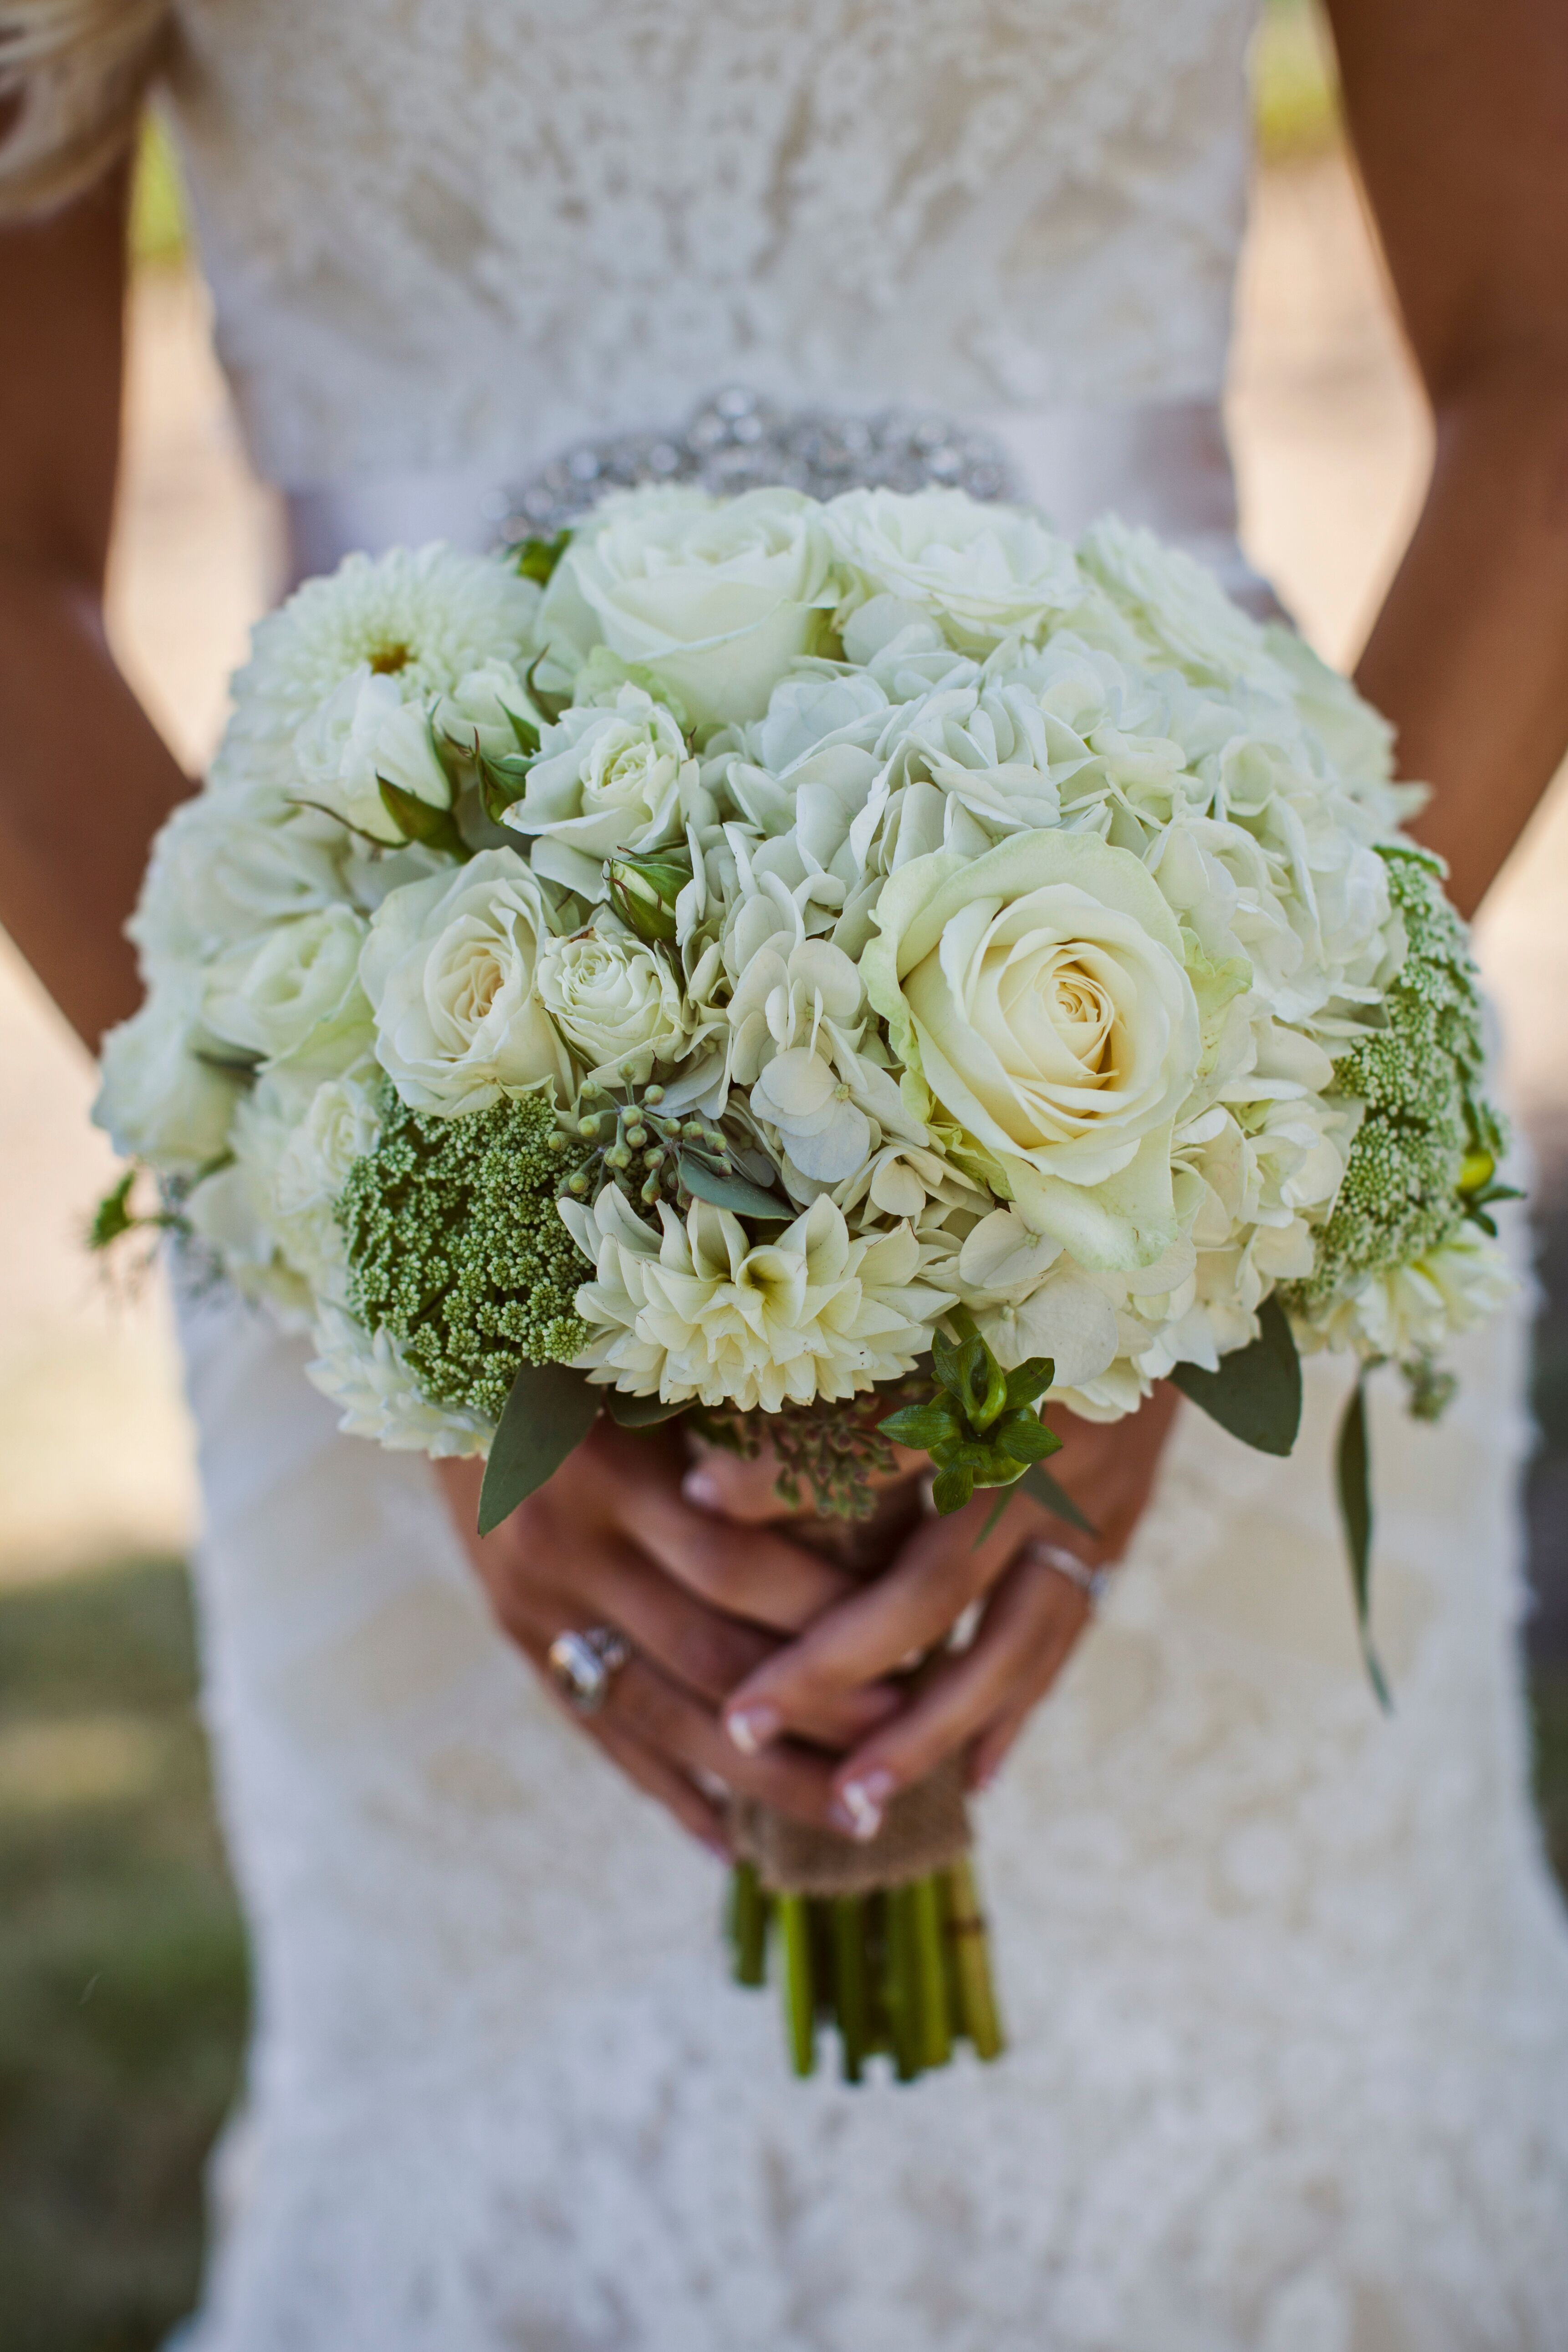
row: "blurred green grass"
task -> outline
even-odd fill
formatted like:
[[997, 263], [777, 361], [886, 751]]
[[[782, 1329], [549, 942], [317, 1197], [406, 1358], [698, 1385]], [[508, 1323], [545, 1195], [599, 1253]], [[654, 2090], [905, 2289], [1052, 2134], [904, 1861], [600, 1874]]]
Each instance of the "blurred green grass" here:
[[[1259, 155], [1266, 163], [1290, 163], [1331, 150], [1340, 136], [1340, 120], [1331, 46], [1323, 28], [1318, 0], [1266, 0], [1251, 58], [1255, 121]], [[177, 157], [156, 115], [149, 116], [142, 138], [133, 194], [131, 232], [132, 251], [137, 266], [170, 266], [185, 258], [189, 242], [185, 203]]]
[[[153, 1560], [0, 1590], [0, 2341], [8, 2352], [151, 2352], [195, 2297], [200, 2270], [202, 2163], [237, 2085], [247, 2005], [244, 1941], [213, 1817], [205, 1745], [194, 1707], [195, 1664], [189, 1594], [178, 1562]], [[1556, 1867], [1568, 1883], [1568, 1659], [1537, 1672], [1535, 1693], [1540, 1794]]]
[[0, 2333], [7, 2352], [149, 2352], [195, 2297], [201, 2246], [201, 2165], [237, 2085], [247, 2006], [245, 1944], [213, 1817], [205, 1743], [193, 1706], [195, 1669], [189, 1595], [180, 1562], [149, 1559], [92, 1573], [0, 1589]]

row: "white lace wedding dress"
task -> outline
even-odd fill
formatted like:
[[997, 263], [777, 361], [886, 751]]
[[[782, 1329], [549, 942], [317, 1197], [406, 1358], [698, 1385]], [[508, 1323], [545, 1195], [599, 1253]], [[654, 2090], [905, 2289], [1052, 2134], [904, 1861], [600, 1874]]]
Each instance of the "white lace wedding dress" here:
[[[855, 2091], [787, 2077], [773, 2003], [724, 1981], [718, 1872], [557, 1717], [491, 1624], [420, 1462], [346, 1439], [266, 1320], [209, 1296], [186, 1310], [209, 1517], [200, 1570], [209, 1699], [226, 1821], [256, 1940], [258, 2022], [244, 2119], [230, 2136], [200, 2352], [1558, 2352], [1568, 2344], [1568, 1937], [1529, 1815], [1515, 1637], [1522, 1316], [1463, 1351], [1461, 1399], [1436, 1432], [1377, 1407], [1380, 1633], [1398, 1706], [1383, 1718], [1359, 1669], [1328, 1472], [1339, 1373], [1315, 1363], [1297, 1457], [1273, 1465], [1185, 1412], [1154, 1504], [1098, 1624], [984, 1810], [984, 1864], [1012, 2048], [1004, 2064]], [[222, 345], [258, 463], [289, 492], [300, 563], [437, 530], [482, 541], [503, 489], [589, 436], [671, 424], [726, 382], [847, 412], [925, 403], [997, 432], [1035, 494], [1068, 524], [1114, 500], [1241, 577], [1217, 411], [1245, 176], [1244, 0], [183, 0], [171, 102], [193, 182]]]

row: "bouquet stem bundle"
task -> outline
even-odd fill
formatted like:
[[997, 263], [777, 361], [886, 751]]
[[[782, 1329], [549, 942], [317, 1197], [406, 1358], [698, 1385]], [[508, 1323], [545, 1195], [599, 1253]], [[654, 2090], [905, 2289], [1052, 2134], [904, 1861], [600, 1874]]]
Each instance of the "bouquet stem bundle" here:
[[756, 1988], [767, 1980], [770, 1943], [778, 1961], [789, 2053], [795, 2074], [805, 2078], [816, 2070], [819, 2025], [837, 2030], [844, 2081], [859, 2084], [869, 2058], [886, 2053], [900, 2082], [949, 2063], [956, 2042], [966, 2040], [981, 2061], [995, 2060], [1005, 2047], [992, 1981], [985, 1925], [977, 1903], [973, 1865], [966, 1856], [944, 1868], [894, 1887], [830, 1897], [767, 1892], [754, 1863], [742, 1862], [733, 1874], [730, 1921], [735, 1979]]

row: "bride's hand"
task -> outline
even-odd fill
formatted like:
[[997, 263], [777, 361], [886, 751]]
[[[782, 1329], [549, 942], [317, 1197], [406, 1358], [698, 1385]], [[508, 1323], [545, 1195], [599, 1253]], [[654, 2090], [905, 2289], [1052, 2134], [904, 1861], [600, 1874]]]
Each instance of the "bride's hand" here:
[[[435, 1465], [455, 1524], [502, 1626], [547, 1681], [549, 1646], [563, 1631], [607, 1624], [624, 1634], [636, 1654], [614, 1677], [604, 1708], [592, 1718], [574, 1717], [628, 1776], [716, 1853], [727, 1853], [722, 1814], [711, 1793], [719, 1781], [810, 1823], [826, 1821], [834, 1800], [829, 1760], [783, 1739], [765, 1755], [747, 1759], [724, 1734], [717, 1712], [725, 1696], [780, 1650], [781, 1642], [842, 1601], [850, 1580], [819, 1558], [771, 1534], [737, 1530], [691, 1507], [679, 1488], [688, 1456], [679, 1437], [624, 1432], [604, 1419], [556, 1475], [486, 1539], [475, 1533], [482, 1465], [450, 1461]], [[864, 1686], [798, 1700], [792, 1725], [802, 1736], [837, 1751], [855, 1744], [899, 1705], [893, 1692]]]
[[[1066, 1525], [1024, 1496], [1015, 1496], [989, 1537], [975, 1541], [996, 1498], [984, 1492], [964, 1511], [921, 1525], [884, 1575], [829, 1606], [796, 1640], [774, 1651], [728, 1699], [724, 1722], [741, 1752], [755, 1756], [868, 1686], [879, 1689], [900, 1664], [940, 1644], [972, 1604], [980, 1603], [979, 1622], [968, 1646], [942, 1659], [910, 1699], [856, 1745], [833, 1772], [833, 1822], [848, 1834], [873, 1835], [890, 1796], [964, 1748], [972, 1787], [990, 1781], [1032, 1710], [1048, 1691], [1089, 1622], [1088, 1596], [1037, 1546], [1068, 1551], [1088, 1570], [1120, 1559], [1149, 1498], [1178, 1395], [1162, 1385], [1134, 1417], [1111, 1425], [1090, 1424], [1066, 1412], [1048, 1417], [1064, 1442], [1049, 1470], [1099, 1530], [1093, 1538]], [[688, 1476], [687, 1492], [738, 1516], [767, 1517], [758, 1470], [711, 1457]]]

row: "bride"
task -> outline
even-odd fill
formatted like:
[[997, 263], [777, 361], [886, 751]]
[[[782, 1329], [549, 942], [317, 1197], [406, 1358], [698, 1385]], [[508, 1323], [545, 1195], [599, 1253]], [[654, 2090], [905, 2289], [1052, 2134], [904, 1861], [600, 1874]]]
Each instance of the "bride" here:
[[[207, 1294], [183, 1310], [207, 1507], [198, 1569], [211, 1725], [227, 1830], [256, 1942], [257, 2028], [245, 2114], [224, 2143], [200, 2352], [1559, 2352], [1568, 2342], [1568, 1936], [1530, 1821], [1516, 1655], [1523, 1314], [1463, 1350], [1461, 1398], [1436, 1433], [1378, 1400], [1380, 1637], [1398, 1701], [1383, 1718], [1360, 1674], [1325, 1467], [1342, 1375], [1315, 1361], [1297, 1456], [1271, 1464], [1159, 1392], [1121, 1429], [1069, 1423], [1058, 1467], [1103, 1535], [1028, 1551], [1022, 1508], [976, 1549], [963, 1520], [923, 1529], [872, 1599], [850, 1601], [788, 1541], [764, 1483], [623, 1433], [597, 1437], [483, 1546], [467, 1476], [340, 1436], [293, 1344], [234, 1300]], [[1187, 545], [1246, 600], [1268, 599], [1240, 561], [1219, 403], [1247, 160], [1243, 0], [0, 0], [10, 120], [0, 158], [0, 299], [9, 357], [0, 385], [0, 913], [89, 1042], [137, 1001], [123, 924], [153, 829], [187, 786], [109, 662], [99, 617], [115, 473], [126, 142], [147, 80], [159, 76], [192, 187], [222, 352], [257, 465], [285, 491], [296, 571], [436, 532], [482, 545], [507, 513], [546, 518], [640, 446], [764, 467], [792, 415], [826, 411], [839, 438], [895, 408], [929, 419], [909, 446], [929, 479], [974, 462], [1074, 528], [1109, 505]], [[1333, 10], [1352, 130], [1439, 432], [1431, 493], [1359, 673], [1436, 795], [1424, 825], [1474, 906], [1567, 741], [1568, 66], [1554, 0], [1339, 0]], [[718, 1945], [720, 1784], [863, 1832], [896, 1788], [958, 1748], [980, 1787], [1007, 2062], [858, 2091], [788, 2079], [771, 2005], [726, 1984]], [[602, 1715], [576, 1723], [534, 1671], [562, 1629], [602, 1622], [632, 1643]], [[980, 1601], [979, 1664], [937, 1706], [885, 1712], [881, 1675]], [[1092, 1628], [1083, 1569], [1119, 1560]]]

